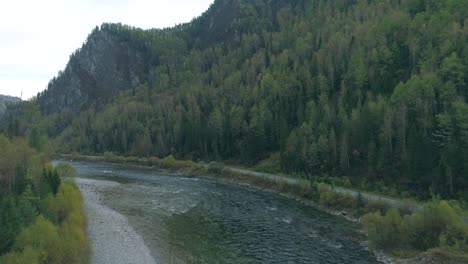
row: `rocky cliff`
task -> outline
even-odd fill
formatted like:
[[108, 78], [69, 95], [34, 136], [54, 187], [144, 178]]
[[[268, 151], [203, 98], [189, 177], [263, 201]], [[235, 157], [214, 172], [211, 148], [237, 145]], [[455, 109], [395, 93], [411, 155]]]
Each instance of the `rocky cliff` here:
[[4, 95], [0, 95], [0, 117], [5, 112], [7, 104], [12, 103], [20, 102], [21, 101], [20, 98], [16, 97], [8, 96]]
[[105, 24], [100, 28], [94, 29], [83, 46], [70, 56], [70, 59], [64, 71], [59, 72], [58, 76], [53, 78], [48, 85], [48, 89], [38, 95], [37, 100], [41, 110], [45, 114], [60, 112], [66, 109], [76, 113], [86, 107], [103, 104], [122, 90], [137, 86], [146, 80], [147, 67], [145, 57], [145, 49], [134, 40], [131, 41], [115, 31], [112, 25]]
[[[183, 64], [191, 50], [202, 50], [219, 45], [228, 48], [234, 48], [239, 46], [241, 42], [241, 33], [248, 34], [253, 34], [276, 28], [276, 13], [270, 10], [279, 10], [282, 6], [287, 5], [288, 1], [273, 1], [269, 0], [246, 4], [246, 1], [236, 0], [218, 0], [203, 14], [189, 23], [182, 24], [173, 28], [143, 30], [119, 24], [105, 24], [94, 29], [82, 47], [72, 54], [66, 68], [50, 81], [48, 89], [38, 95], [37, 102], [42, 113], [46, 115], [70, 110], [75, 114], [92, 106], [99, 108], [120, 92], [127, 89], [131, 89], [146, 82], [153, 83], [158, 81], [153, 78], [151, 70], [163, 64], [170, 65], [164, 70], [170, 75], [176, 64]], [[272, 8], [265, 8], [266, 2]]]

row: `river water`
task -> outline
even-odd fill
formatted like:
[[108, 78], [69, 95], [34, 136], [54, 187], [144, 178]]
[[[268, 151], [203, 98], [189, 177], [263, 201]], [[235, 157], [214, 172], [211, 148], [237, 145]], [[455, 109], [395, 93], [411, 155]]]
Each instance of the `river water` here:
[[365, 249], [361, 242], [362, 236], [358, 231], [357, 224], [273, 193], [255, 190], [206, 178], [168, 175], [142, 168], [100, 163], [72, 162], [80, 178], [103, 179], [120, 183], [101, 190], [102, 203], [114, 210], [127, 217], [130, 224], [143, 239], [157, 263], [378, 263], [374, 254]]

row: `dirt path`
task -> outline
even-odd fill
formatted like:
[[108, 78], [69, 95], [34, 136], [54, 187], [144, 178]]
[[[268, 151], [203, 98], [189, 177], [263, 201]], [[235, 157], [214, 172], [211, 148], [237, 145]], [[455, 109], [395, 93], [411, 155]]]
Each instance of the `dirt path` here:
[[[414, 202], [412, 203], [406, 202], [393, 198], [385, 196], [372, 194], [361, 192], [361, 194], [364, 200], [377, 200], [381, 201], [390, 206], [402, 209], [407, 208], [417, 211], [422, 209], [422, 207]], [[258, 177], [263, 177], [272, 180], [279, 180], [284, 181], [291, 184], [299, 184], [302, 180], [279, 175], [258, 172], [250, 170], [231, 167], [224, 167], [224, 170], [253, 176]], [[359, 192], [354, 190], [341, 187], [335, 187], [335, 190], [340, 193], [346, 194], [350, 194], [351, 196], [356, 197], [359, 195]]]

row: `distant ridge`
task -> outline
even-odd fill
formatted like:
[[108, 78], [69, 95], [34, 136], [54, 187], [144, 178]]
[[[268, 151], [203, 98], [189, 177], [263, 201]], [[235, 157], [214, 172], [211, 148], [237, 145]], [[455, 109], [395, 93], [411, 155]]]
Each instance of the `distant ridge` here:
[[17, 97], [6, 95], [0, 95], [0, 100], [2, 101], [17, 102], [21, 101], [21, 99]]
[[5, 95], [0, 95], [0, 115], [1, 115], [5, 112], [6, 106], [9, 103], [16, 103], [21, 101], [21, 99], [17, 97]]

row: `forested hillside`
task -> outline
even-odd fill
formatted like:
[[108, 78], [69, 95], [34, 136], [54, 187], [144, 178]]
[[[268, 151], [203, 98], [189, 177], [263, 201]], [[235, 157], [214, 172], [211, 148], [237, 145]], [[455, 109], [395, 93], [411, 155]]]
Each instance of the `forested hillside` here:
[[84, 46], [72, 55], [66, 69], [50, 82], [48, 89], [34, 100], [11, 108], [3, 126], [8, 136], [43, 132], [54, 139], [63, 152], [100, 153], [107, 151], [128, 155], [165, 157], [171, 153], [178, 158], [212, 160], [233, 160], [248, 164], [254, 164], [264, 159], [280, 163], [282, 171], [299, 173], [308, 176], [347, 176], [352, 184], [364, 187], [372, 185], [418, 195], [427, 199], [431, 193], [447, 198], [468, 198], [468, 0], [386, 0], [330, 1], [216, 0], [207, 12], [189, 23], [166, 29], [143, 30], [117, 24], [104, 24], [92, 32]]

